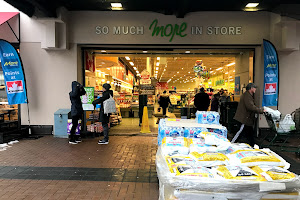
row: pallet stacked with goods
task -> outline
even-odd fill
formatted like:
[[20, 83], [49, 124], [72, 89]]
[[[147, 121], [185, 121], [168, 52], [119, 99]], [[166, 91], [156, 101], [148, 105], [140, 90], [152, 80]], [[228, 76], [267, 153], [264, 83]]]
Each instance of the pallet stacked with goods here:
[[233, 199], [250, 200], [273, 199], [299, 199], [300, 184], [300, 180], [299, 176], [289, 171], [290, 164], [286, 162], [283, 158], [271, 150], [266, 148], [260, 149], [258, 146], [252, 147], [244, 143], [231, 143], [227, 138], [227, 129], [219, 124], [219, 114], [216, 112], [196, 112], [197, 120], [181, 119], [162, 119], [159, 124], [158, 141], [159, 147], [156, 156], [156, 169], [159, 180], [160, 200], [177, 199], [175, 200], [196, 199]]

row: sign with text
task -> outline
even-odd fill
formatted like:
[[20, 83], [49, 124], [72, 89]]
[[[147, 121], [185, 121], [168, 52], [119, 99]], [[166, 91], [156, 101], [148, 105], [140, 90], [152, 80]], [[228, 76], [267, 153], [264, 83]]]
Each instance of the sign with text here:
[[140, 95], [154, 95], [155, 93], [155, 89], [153, 85], [149, 84], [150, 85], [140, 85], [140, 92], [139, 90]]
[[7, 96], [9, 105], [16, 104], [21, 104], [26, 103], [28, 102], [26, 88], [25, 83], [25, 79], [23, 71], [22, 63], [18, 53], [14, 47], [8, 42], [4, 40], [0, 39], [0, 56], [1, 64], [3, 71], [4, 78]]
[[84, 87], [84, 88], [86, 92], [86, 94], [82, 96], [81, 97], [82, 104], [83, 108], [83, 110], [94, 110], [94, 107], [92, 103], [94, 100], [94, 87]]
[[264, 51], [264, 84], [263, 95], [262, 106], [278, 106], [278, 71], [279, 67], [277, 53], [275, 48], [273, 44], [266, 40], [263, 41]]
[[240, 95], [240, 76], [236, 76], [235, 79], [235, 90], [234, 91], [235, 95]]
[[142, 85], [146, 85], [151, 84], [150, 74], [147, 70], [143, 70], [141, 73], [141, 77], [140, 84]]

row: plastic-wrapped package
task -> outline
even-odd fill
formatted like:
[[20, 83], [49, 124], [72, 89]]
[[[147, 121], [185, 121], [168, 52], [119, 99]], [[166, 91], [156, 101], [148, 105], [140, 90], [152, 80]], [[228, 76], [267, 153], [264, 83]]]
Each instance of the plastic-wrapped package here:
[[189, 154], [189, 141], [187, 138], [181, 137], [165, 137], [164, 139], [163, 137], [161, 148], [162, 146], [162, 151], [165, 156], [170, 156], [178, 154], [187, 155]]
[[211, 132], [216, 133], [226, 138], [227, 138], [227, 128], [224, 126], [219, 127], [221, 128], [208, 128], [208, 132]]
[[226, 150], [225, 154], [229, 154], [234, 152], [238, 150], [253, 150], [253, 148], [249, 145], [245, 143], [231, 143], [231, 144], [227, 150]]
[[256, 149], [250, 150], [252, 149], [248, 150], [238, 150], [230, 154], [228, 154], [229, 160], [230, 158], [230, 163], [241, 166], [249, 166], [266, 165], [270, 166], [287, 167], [286, 163], [283, 159], [273, 152], [271, 151]]
[[190, 138], [190, 152], [196, 152], [200, 153], [209, 152], [216, 152], [217, 150], [217, 146], [209, 145], [205, 144], [205, 142], [203, 138]]
[[193, 177], [210, 178], [214, 178], [213, 172], [212, 174], [209, 169], [205, 167], [193, 167], [189, 165], [176, 165], [178, 166], [173, 166], [171, 172], [172, 172], [177, 176], [188, 176]]
[[[254, 200], [258, 200], [272, 192], [299, 192], [300, 184], [299, 175], [291, 181], [282, 180], [280, 183], [271, 181], [262, 181], [242, 180], [214, 178], [204, 178], [200, 176], [174, 176], [170, 170], [169, 166], [168, 166], [164, 156], [161, 151], [161, 145], [158, 149], [156, 156], [156, 168], [159, 181], [159, 200], [168, 200], [172, 199], [185, 200], [214, 199], [231, 199]], [[282, 199], [280, 198], [274, 198], [272, 195], [272, 199]]]
[[287, 170], [280, 167], [266, 166], [255, 166], [251, 168], [253, 169], [252, 170], [260, 174], [265, 177], [268, 181], [279, 181], [283, 180], [285, 181], [289, 180], [292, 181], [297, 177], [294, 173], [290, 172]]
[[201, 132], [208, 132], [208, 129], [203, 127], [185, 127], [184, 130], [184, 137], [193, 138], [197, 138], [198, 136], [198, 134], [199, 136]]
[[176, 154], [178, 155], [170, 156], [166, 156], [166, 161], [169, 166], [181, 164], [179, 165], [190, 165], [195, 164], [195, 160], [192, 158], [186, 155], [182, 155]]
[[212, 111], [197, 111], [196, 114], [196, 122], [202, 124], [219, 124], [219, 122], [220, 116], [218, 112]]
[[244, 166], [220, 166], [215, 169], [216, 173], [225, 178], [225, 179], [238, 180], [257, 181], [266, 181], [266, 180], [261, 174], [256, 172], [248, 167]]
[[207, 153], [190, 152], [190, 154], [189, 155], [197, 161], [196, 164], [198, 166], [202, 166], [209, 167], [221, 165], [228, 165], [228, 162], [229, 160], [227, 156], [221, 153], [205, 152]]

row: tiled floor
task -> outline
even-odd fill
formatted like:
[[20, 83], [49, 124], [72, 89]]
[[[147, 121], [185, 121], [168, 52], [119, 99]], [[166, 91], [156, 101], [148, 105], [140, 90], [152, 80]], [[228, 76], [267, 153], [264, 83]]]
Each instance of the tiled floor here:
[[89, 138], [77, 145], [69, 145], [66, 139], [55, 138], [51, 136], [45, 136], [36, 140], [22, 140], [18, 143], [12, 145], [4, 151], [0, 152], [0, 199], [110, 199], [158, 199], [158, 182], [155, 169], [156, 137], [146, 137], [114, 136], [110, 137], [109, 145], [97, 145], [97, 138], [93, 139]]

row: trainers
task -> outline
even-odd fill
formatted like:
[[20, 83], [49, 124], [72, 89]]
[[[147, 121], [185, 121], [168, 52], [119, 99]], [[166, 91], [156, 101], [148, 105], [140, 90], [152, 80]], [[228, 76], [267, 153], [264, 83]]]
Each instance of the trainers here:
[[108, 144], [109, 142], [104, 140], [100, 140], [99, 139], [98, 144]]
[[75, 142], [79, 143], [83, 141], [81, 139], [77, 139], [76, 138]]
[[75, 141], [69, 141], [69, 144], [79, 144]]

